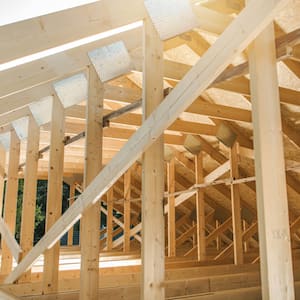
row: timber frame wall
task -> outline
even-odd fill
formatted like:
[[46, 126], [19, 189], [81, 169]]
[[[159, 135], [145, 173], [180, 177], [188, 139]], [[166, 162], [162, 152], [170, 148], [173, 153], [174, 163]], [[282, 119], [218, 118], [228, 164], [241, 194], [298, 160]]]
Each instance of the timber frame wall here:
[[[0, 283], [0, 299], [129, 299], [159, 300], [166, 299], [300, 299], [300, 126], [300, 4], [286, 0], [210, 0], [206, 1], [168, 0], [102, 0], [94, 3], [0, 27], [0, 203], [1, 262]], [[11, 68], [4, 66], [7, 62], [64, 44], [128, 25], [128, 28], [65, 51]], [[48, 179], [45, 236], [33, 246], [37, 184], [38, 179]], [[24, 178], [20, 242], [15, 240], [18, 184], [19, 178]], [[63, 181], [70, 186], [69, 207], [62, 215], [61, 206]], [[74, 225], [80, 219], [80, 244], [73, 245]], [[59, 241], [67, 232], [67, 244], [63, 247]]]

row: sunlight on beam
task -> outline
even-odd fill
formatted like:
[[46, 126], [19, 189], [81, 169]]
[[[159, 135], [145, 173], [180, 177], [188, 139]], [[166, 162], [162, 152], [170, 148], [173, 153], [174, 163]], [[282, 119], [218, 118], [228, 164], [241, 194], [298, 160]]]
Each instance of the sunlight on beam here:
[[75, 7], [80, 6], [99, 1], [100, 0], [70, 0], [66, 1], [58, 0], [25, 0], [27, 1], [19, 0], [13, 0], [5, 1], [1, 1], [0, 20], [0, 26], [9, 24], [44, 15], [68, 9]]
[[121, 33], [138, 28], [143, 26], [143, 21], [139, 21], [120, 27], [110, 30], [97, 34], [84, 38], [62, 45], [52, 48], [30, 55], [13, 60], [0, 65], [0, 71], [8, 70], [8, 69], [12, 68], [40, 59], [62, 52], [84, 45], [90, 43]]

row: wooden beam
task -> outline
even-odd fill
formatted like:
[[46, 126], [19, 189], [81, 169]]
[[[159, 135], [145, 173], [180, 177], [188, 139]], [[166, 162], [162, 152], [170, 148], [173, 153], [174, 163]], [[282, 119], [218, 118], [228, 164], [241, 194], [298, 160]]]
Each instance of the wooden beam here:
[[[196, 195], [196, 207], [197, 229], [197, 237], [198, 257], [198, 261], [202, 261], [205, 260], [206, 256], [206, 245], [205, 238], [206, 240], [205, 221], [205, 209], [204, 190], [202, 189], [198, 189]], [[203, 153], [201, 152], [196, 155], [195, 156], [195, 183], [198, 184], [204, 183], [203, 164]]]
[[[263, 299], [294, 299], [294, 292], [289, 223], [288, 208], [284, 162], [283, 143], [282, 139], [280, 113], [278, 84], [276, 63], [273, 25], [269, 25], [249, 47], [249, 55], [251, 83], [252, 105], [253, 109], [255, 162], [257, 201], [261, 269], [262, 287]], [[249, 5], [254, 2], [252, 0]]]
[[[76, 188], [74, 183], [72, 182], [69, 187], [69, 207], [74, 203], [75, 199], [75, 190]], [[68, 237], [67, 244], [68, 246], [72, 246], [73, 244], [73, 239], [74, 227], [72, 226], [68, 232]]]
[[2, 300], [20, 300], [20, 298], [2, 289], [0, 291], [0, 296]]
[[[20, 154], [20, 141], [15, 131], [16, 130], [12, 130], [10, 136], [10, 146], [9, 153], [8, 170], [6, 187], [4, 203], [4, 221], [8, 227], [13, 237], [15, 233], [16, 217], [17, 204], [18, 190], [18, 169]], [[5, 241], [5, 239], [2, 239], [1, 271], [2, 274], [8, 274], [12, 271], [13, 257], [8, 245]]]
[[113, 247], [113, 206], [114, 194], [114, 190], [112, 186], [108, 191], [107, 194], [107, 209], [106, 228], [106, 232], [107, 238], [106, 236], [107, 244], [107, 251], [111, 251]]
[[[82, 6], [73, 8], [50, 14], [11, 24], [5, 26], [1, 26], [0, 34], [2, 47], [0, 53], [1, 58], [0, 63], [7, 62], [14, 59], [32, 54], [87, 37], [100, 33], [141, 20], [145, 15], [145, 9], [142, 3], [137, 0], [129, 0], [128, 7], [124, 6], [122, 0], [104, 0], [106, 1], [97, 2]], [[10, 37], [15, 33], [15, 38], [13, 41]], [[76, 21], [81, 17], [81, 25]], [[58, 24], [60, 28], [59, 34], [57, 31]], [[107, 13], [114, 10], [114, 14]], [[34, 36], [28, 32], [35, 32]], [[54, 37], [49, 40], [48, 36]], [[130, 9], [135, 6], [134, 10]]]
[[226, 221], [221, 224], [218, 221], [218, 225], [215, 230], [210, 233], [206, 238], [206, 242], [207, 246], [213, 241], [219, 237], [223, 232], [229, 229], [232, 225], [232, 217], [229, 217]]
[[[36, 196], [37, 186], [37, 176], [39, 155], [39, 151], [40, 129], [36, 122], [32, 116], [29, 117], [28, 128], [27, 146], [26, 153], [26, 163], [24, 181], [23, 201], [22, 206], [21, 230], [20, 241], [20, 245], [23, 251], [21, 255], [22, 258], [32, 249], [33, 245], [34, 236], [35, 220]], [[19, 282], [31, 282], [31, 272], [30, 270], [21, 277]]]
[[[198, 4], [193, 4], [193, 9], [200, 21], [201, 22], [201, 27], [210, 32], [216, 33], [217, 34], [221, 34], [228, 25], [232, 22], [233, 18], [234, 17], [224, 14], [222, 14], [206, 7]], [[205, 23], [203, 27], [202, 23]]]
[[[102, 124], [103, 112], [103, 99], [104, 93], [103, 84], [98, 77], [97, 73], [92, 63], [89, 68], [89, 76], [88, 97], [86, 113], [86, 127], [85, 150], [84, 184], [86, 188], [94, 178], [100, 171], [102, 167], [102, 144], [103, 128]], [[81, 222], [81, 265], [80, 288], [80, 300], [94, 300], [98, 299], [99, 265], [99, 254], [100, 208], [101, 202], [98, 201], [84, 212]]]
[[[194, 99], [205, 90], [216, 77], [221, 73], [237, 54], [241, 52], [272, 19], [277, 11], [287, 3], [287, 0], [280, 0], [269, 2], [261, 0], [250, 2], [250, 5], [244, 10], [237, 17], [194, 67], [147, 119], [141, 127], [126, 144], [121, 151], [117, 153], [111, 161], [78, 198], [74, 204], [49, 231], [23, 260], [5, 280], [6, 283], [14, 282], [34, 261], [43, 252], [56, 241], [74, 224], [78, 221], [82, 213], [88, 206], [97, 201], [100, 197], [106, 193], [109, 188], [139, 157], [163, 132], [188, 106], [190, 106]], [[227, 44], [230, 39], [231, 43]]]
[[19, 257], [22, 251], [22, 250], [19, 245], [15, 239], [14, 235], [11, 233], [10, 229], [4, 221], [2, 217], [0, 217], [0, 229], [1, 237], [5, 242], [11, 253], [14, 259], [17, 261], [19, 260]]
[[[165, 299], [165, 291], [163, 283], [165, 279], [165, 265], [164, 261], [165, 255], [164, 250], [165, 239], [163, 203], [164, 187], [164, 158], [163, 137], [161, 133], [156, 137], [156, 141], [147, 150], [143, 156], [142, 165], [143, 169], [142, 182], [142, 278], [141, 299], [154, 299], [161, 300]], [[146, 18], [144, 21], [144, 38], [143, 95], [143, 118], [149, 120], [151, 114], [161, 102], [163, 98], [163, 46], [158, 34], [150, 19]]]
[[[50, 150], [48, 177], [47, 196], [46, 225], [46, 232], [50, 230], [60, 216], [61, 216], [62, 204], [63, 165], [64, 159], [64, 109], [56, 94], [53, 98], [51, 125]], [[45, 252], [44, 257], [43, 286], [43, 292], [46, 294], [56, 292], [58, 288], [58, 275], [60, 243], [59, 240], [54, 244]]]
[[[242, 229], [241, 206], [239, 184], [231, 184], [231, 189], [232, 223], [233, 231], [234, 257], [234, 263], [237, 265], [243, 263], [243, 250], [242, 233], [243, 233]], [[239, 163], [238, 148], [238, 144], [239, 143], [235, 142], [230, 150], [231, 176], [233, 180], [239, 179]]]
[[131, 169], [129, 169], [125, 172], [124, 177], [124, 228], [123, 232], [124, 236], [124, 244], [123, 251], [125, 252], [129, 252], [130, 250], [130, 236], [131, 216], [131, 207], [130, 203], [131, 195]]
[[176, 222], [175, 205], [175, 197], [176, 196], [172, 195], [175, 191], [175, 158], [171, 158], [171, 160], [167, 162], [167, 179], [168, 193], [170, 194], [168, 197], [168, 251], [168, 255], [169, 257], [176, 256], [176, 229], [175, 227], [176, 225], [175, 220]]

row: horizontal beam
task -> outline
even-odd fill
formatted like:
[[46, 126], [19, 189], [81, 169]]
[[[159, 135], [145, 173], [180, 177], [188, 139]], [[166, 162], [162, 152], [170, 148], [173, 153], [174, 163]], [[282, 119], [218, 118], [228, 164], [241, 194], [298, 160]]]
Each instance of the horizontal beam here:
[[0, 63], [8, 62], [14, 59], [29, 55], [97, 34], [141, 20], [145, 17], [145, 9], [142, 2], [138, 0], [129, 0], [126, 5], [120, 0], [102, 0], [94, 3], [70, 9], [8, 25], [0, 27], [0, 43], [2, 46], [0, 50]]

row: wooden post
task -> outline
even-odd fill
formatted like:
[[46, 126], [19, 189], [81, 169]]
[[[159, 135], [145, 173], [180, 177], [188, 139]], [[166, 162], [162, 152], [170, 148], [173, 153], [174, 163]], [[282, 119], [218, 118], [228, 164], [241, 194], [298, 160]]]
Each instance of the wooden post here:
[[168, 251], [168, 255], [169, 257], [176, 256], [176, 231], [175, 224], [176, 220], [175, 209], [175, 197], [176, 196], [172, 195], [175, 191], [175, 159], [173, 158], [168, 162], [167, 163], [167, 175], [168, 193], [171, 194], [168, 198]]
[[[161, 136], [144, 152], [143, 159], [142, 186], [142, 291], [141, 300], [153, 299], [160, 300], [165, 299], [164, 279], [165, 275], [165, 264], [164, 259], [165, 255], [164, 246], [165, 243], [163, 199], [164, 193], [164, 159], [163, 136]], [[148, 117], [155, 108], [163, 100], [163, 48], [162, 43], [154, 27], [150, 20], [147, 17], [144, 22], [144, 43], [143, 90], [143, 116], [144, 120]]]
[[124, 249], [123, 247], [124, 252], [129, 252], [130, 250], [130, 233], [131, 213], [130, 211], [131, 209], [130, 201], [131, 197], [131, 169], [129, 169], [125, 172], [124, 177], [124, 231], [123, 229], [124, 235]]
[[[205, 260], [206, 252], [206, 248], [205, 225], [205, 211], [204, 190], [202, 189], [198, 189], [196, 195], [196, 204], [197, 226], [197, 248], [198, 260], [201, 261]], [[195, 178], [196, 184], [199, 184], [204, 183], [203, 164], [203, 154], [204, 153], [200, 152], [195, 156]]]
[[[86, 113], [85, 165], [84, 182], [86, 188], [100, 171], [102, 167], [102, 141], [103, 131], [102, 127], [103, 107], [103, 96], [104, 92], [103, 85], [99, 78], [93, 65], [91, 64], [89, 68], [89, 82], [88, 97]], [[99, 271], [99, 255], [100, 225], [100, 208], [101, 202], [99, 201], [86, 210], [81, 220], [81, 264], [80, 287], [80, 300], [94, 300], [98, 299]]]
[[278, 85], [276, 62], [273, 24], [270, 24], [256, 39], [249, 48], [249, 62], [251, 82], [252, 108], [254, 132], [255, 164], [258, 220], [262, 287], [263, 299], [283, 299], [290, 300], [295, 299], [290, 238], [288, 209], [283, 146], [283, 139], [282, 135]]
[[[243, 264], [243, 243], [242, 236], [243, 232], [242, 230], [241, 209], [241, 205], [239, 188], [239, 184], [231, 184], [231, 199], [232, 213], [233, 235], [234, 257], [234, 262], [236, 265]], [[238, 152], [238, 144], [239, 143], [235, 142], [232, 147], [230, 151], [231, 176], [234, 180], [239, 178], [238, 159], [239, 161]]]
[[[219, 234], [216, 238], [216, 250], [219, 251], [221, 250], [221, 239]], [[217, 230], [220, 225], [219, 220], [216, 219], [215, 222], [216, 228]]]
[[[248, 246], [248, 241], [244, 241], [243, 244], [243, 248], [245, 253], [248, 252], [249, 244]], [[243, 227], [243, 232], [247, 231], [248, 227], [248, 225], [246, 221], [244, 220], [242, 221]]]
[[[4, 220], [11, 232], [14, 237], [15, 232], [16, 218], [17, 201], [18, 189], [18, 172], [20, 153], [20, 141], [14, 129], [11, 131], [8, 169], [7, 180], [5, 196], [4, 205]], [[2, 246], [1, 271], [2, 274], [9, 274], [12, 269], [13, 257], [11, 252], [4, 239], [1, 240]]]
[[107, 195], [107, 219], [106, 217], [107, 222], [106, 226], [107, 232], [107, 251], [111, 251], [113, 247], [113, 204], [114, 194], [113, 187], [112, 187], [108, 190]]
[[6, 153], [5, 149], [0, 145], [0, 217], [2, 217], [3, 203], [3, 199], [4, 185], [5, 171]]
[[[74, 200], [75, 194], [75, 185], [73, 182], [70, 184], [69, 199], [69, 207], [73, 204], [75, 199]], [[72, 246], [73, 244], [73, 239], [74, 227], [72, 226], [68, 232], [68, 237], [67, 244], [68, 246]]]
[[[50, 149], [49, 158], [48, 180], [47, 195], [46, 226], [46, 233], [61, 215], [62, 209], [62, 194], [63, 176], [64, 154], [64, 126], [65, 122], [64, 117], [64, 109], [60, 101], [56, 95], [54, 95], [53, 102], [51, 124]], [[53, 292], [57, 292], [58, 286], [58, 282], [60, 241], [58, 240], [51, 248], [45, 251], [44, 256], [43, 287], [43, 293], [48, 294]]]
[[[24, 182], [23, 202], [22, 207], [21, 231], [20, 240], [20, 246], [22, 250], [21, 258], [25, 256], [32, 249], [33, 245], [34, 236], [35, 220], [36, 196], [37, 186], [37, 177], [39, 154], [39, 147], [40, 131], [39, 127], [36, 122], [32, 116], [30, 115], [28, 125], [28, 135], [27, 139], [26, 160]], [[18, 280], [21, 282], [31, 282], [31, 271], [29, 270]]]

